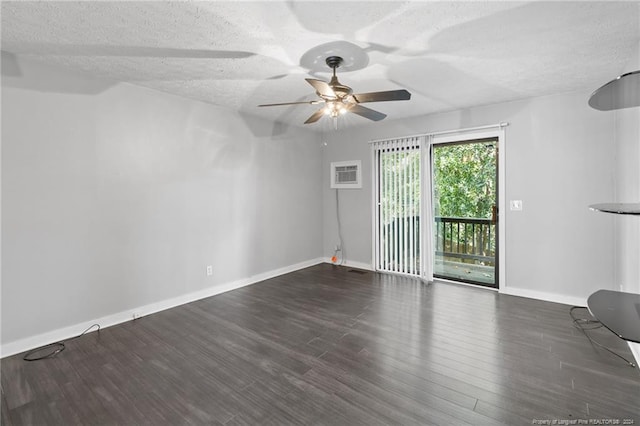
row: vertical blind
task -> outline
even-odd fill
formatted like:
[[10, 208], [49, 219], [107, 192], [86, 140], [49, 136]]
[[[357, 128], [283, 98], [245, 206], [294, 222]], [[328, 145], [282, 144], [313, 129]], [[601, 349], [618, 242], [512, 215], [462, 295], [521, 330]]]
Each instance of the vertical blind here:
[[[509, 126], [508, 122], [501, 122], [497, 124], [422, 134], [387, 140], [371, 140], [374, 187], [373, 208], [374, 215], [373, 226], [374, 243], [373, 248], [374, 268], [380, 271], [416, 275], [429, 282], [433, 282], [434, 254], [433, 230], [434, 228], [433, 201], [432, 150], [436, 137], [454, 141], [460, 140], [459, 136], [465, 134], [467, 138], [476, 139], [499, 136], [499, 144], [504, 144], [504, 127]], [[502, 174], [499, 182], [505, 182]], [[504, 156], [504, 148], [499, 152]], [[501, 183], [499, 191], [504, 191]], [[445, 142], [440, 138], [439, 143]], [[500, 226], [504, 226], [503, 220]]]
[[422, 205], [421, 188], [421, 137], [409, 137], [385, 141], [373, 142], [374, 168], [374, 211], [375, 215], [374, 226], [375, 241], [374, 246], [374, 258], [376, 269], [382, 271], [393, 272], [420, 276], [422, 271], [421, 252], [421, 220]]

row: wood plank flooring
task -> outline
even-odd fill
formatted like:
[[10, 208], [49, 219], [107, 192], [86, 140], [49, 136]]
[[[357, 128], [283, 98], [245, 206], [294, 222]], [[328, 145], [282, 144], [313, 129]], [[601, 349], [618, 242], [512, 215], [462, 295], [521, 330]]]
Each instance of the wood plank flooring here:
[[[640, 373], [612, 355], [590, 344], [584, 335], [572, 326], [568, 306], [498, 294], [489, 290], [439, 283], [428, 285], [413, 279], [322, 264], [96, 332], [68, 342], [66, 350], [53, 359], [25, 363], [20, 355], [1, 360], [2, 425], [196, 425], [417, 425], [440, 424], [463, 425], [528, 425], [548, 420], [566, 424], [640, 424]], [[594, 337], [632, 359], [628, 346], [605, 329], [592, 331]]]

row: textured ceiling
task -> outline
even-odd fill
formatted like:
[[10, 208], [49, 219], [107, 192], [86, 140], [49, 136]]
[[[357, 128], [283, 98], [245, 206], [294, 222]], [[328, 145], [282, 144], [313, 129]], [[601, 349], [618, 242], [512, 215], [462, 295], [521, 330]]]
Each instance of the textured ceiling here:
[[[11, 54], [3, 54], [5, 77], [18, 85], [22, 56], [49, 62], [110, 79], [139, 85], [299, 126], [319, 107], [309, 106], [257, 108], [257, 104], [315, 99], [314, 90], [304, 80], [305, 76], [329, 80], [330, 73], [323, 61], [325, 55], [338, 53], [348, 58], [348, 63], [337, 71], [341, 82], [360, 92], [407, 88], [413, 95], [410, 101], [374, 103], [366, 105], [389, 115], [387, 120], [570, 91], [594, 89], [621, 73], [640, 38], [640, 3], [634, 2], [344, 2], [308, 1], [210, 2], [16, 2], [2, 1], [2, 50]], [[371, 123], [362, 117], [349, 115], [342, 126], [353, 126]], [[320, 123], [307, 126], [321, 128]]]

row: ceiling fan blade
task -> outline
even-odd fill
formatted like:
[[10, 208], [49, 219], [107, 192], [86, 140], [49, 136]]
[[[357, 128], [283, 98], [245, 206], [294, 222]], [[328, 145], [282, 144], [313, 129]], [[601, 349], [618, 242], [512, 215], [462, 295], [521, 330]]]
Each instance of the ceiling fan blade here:
[[336, 94], [328, 83], [324, 81], [320, 80], [307, 78], [306, 81], [313, 86], [317, 93], [324, 97], [333, 98], [337, 98]]
[[400, 89], [402, 90], [397, 90], [365, 93], [357, 94], [352, 95], [355, 100], [359, 103], [368, 102], [393, 101], [405, 100], [409, 100], [411, 97], [411, 93], [404, 89]]
[[282, 103], [262, 104], [257, 106], [260, 107], [281, 106], [290, 105], [295, 105], [302, 104], [313, 105], [323, 103], [323, 101], [319, 100], [313, 100], [311, 101], [290, 102]]
[[307, 119], [304, 123], [305, 124], [309, 124], [317, 122], [320, 118], [325, 115], [324, 108], [322, 108], [318, 110]]
[[348, 107], [348, 111], [356, 114], [373, 121], [379, 121], [385, 118], [386, 114], [364, 107], [358, 104], [354, 104]]

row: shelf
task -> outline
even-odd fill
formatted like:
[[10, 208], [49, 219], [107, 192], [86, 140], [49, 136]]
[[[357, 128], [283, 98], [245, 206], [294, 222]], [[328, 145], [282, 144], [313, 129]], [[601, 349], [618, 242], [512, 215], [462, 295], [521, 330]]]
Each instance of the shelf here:
[[590, 97], [588, 102], [590, 106], [597, 110], [604, 111], [609, 111], [613, 110], [640, 106], [640, 70], [620, 75], [615, 79], [607, 83], [595, 91]]
[[616, 214], [631, 215], [640, 215], [640, 203], [605, 203], [601, 204], [597, 204], [591, 205], [589, 207], [591, 210], [603, 212]]

